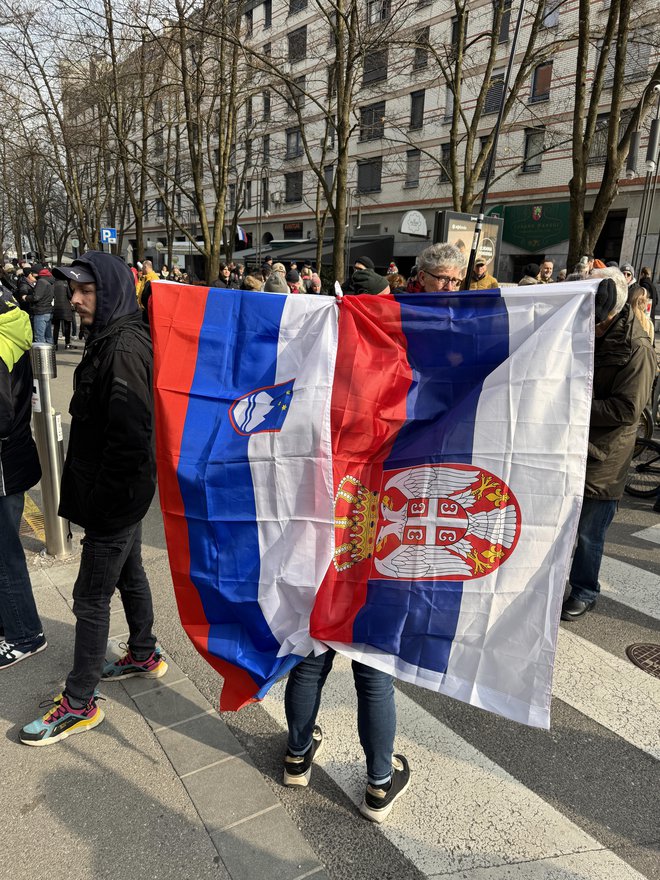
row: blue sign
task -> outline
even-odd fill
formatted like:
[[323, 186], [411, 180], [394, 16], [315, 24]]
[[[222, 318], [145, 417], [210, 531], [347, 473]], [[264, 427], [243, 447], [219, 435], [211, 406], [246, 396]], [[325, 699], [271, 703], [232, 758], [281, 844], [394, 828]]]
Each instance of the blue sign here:
[[100, 233], [101, 233], [100, 238], [102, 244], [117, 244], [117, 232], [116, 228], [101, 228]]

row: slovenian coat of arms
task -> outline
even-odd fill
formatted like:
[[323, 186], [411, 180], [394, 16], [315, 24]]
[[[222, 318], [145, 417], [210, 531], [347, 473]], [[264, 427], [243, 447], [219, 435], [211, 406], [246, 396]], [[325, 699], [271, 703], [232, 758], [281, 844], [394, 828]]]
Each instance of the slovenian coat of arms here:
[[464, 464], [434, 464], [384, 472], [381, 491], [368, 490], [356, 477], [345, 476], [340, 483], [335, 500], [336, 547], [334, 561], [337, 570], [342, 571], [367, 559], [372, 561], [371, 577], [398, 580], [466, 580], [482, 577], [494, 571], [511, 555], [519, 538], [521, 523], [520, 508], [510, 488], [499, 478], [484, 469]]

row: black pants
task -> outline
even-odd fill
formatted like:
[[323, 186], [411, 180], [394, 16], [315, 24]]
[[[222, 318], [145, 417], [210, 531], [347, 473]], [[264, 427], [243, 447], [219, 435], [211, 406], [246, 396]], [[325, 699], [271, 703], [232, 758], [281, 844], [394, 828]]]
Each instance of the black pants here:
[[57, 346], [60, 329], [61, 328], [63, 333], [66, 345], [70, 345], [71, 334], [72, 330], [72, 321], [56, 318], [53, 321], [53, 340], [55, 345]]
[[83, 542], [83, 549], [79, 572], [73, 590], [73, 611], [76, 618], [76, 630], [73, 668], [66, 681], [66, 693], [76, 699], [86, 701], [91, 698], [100, 679], [105, 661], [110, 621], [110, 602], [116, 586], [120, 592], [130, 632], [128, 643], [131, 653], [139, 659], [145, 659], [154, 650], [156, 641], [153, 631], [153, 609], [150, 588], [141, 560], [141, 522], [116, 534], [104, 535], [86, 532]]

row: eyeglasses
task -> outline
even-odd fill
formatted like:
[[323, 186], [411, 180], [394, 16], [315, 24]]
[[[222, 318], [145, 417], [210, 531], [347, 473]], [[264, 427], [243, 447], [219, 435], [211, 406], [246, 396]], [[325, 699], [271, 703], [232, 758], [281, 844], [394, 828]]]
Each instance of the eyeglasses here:
[[457, 286], [461, 284], [462, 280], [461, 278], [457, 278], [445, 275], [437, 275], [426, 270], [422, 270], [426, 274], [434, 278], [441, 283], [442, 287], [453, 287]]
[[624, 275], [628, 275], [632, 277], [632, 273], [626, 270], [626, 271], [623, 272]]

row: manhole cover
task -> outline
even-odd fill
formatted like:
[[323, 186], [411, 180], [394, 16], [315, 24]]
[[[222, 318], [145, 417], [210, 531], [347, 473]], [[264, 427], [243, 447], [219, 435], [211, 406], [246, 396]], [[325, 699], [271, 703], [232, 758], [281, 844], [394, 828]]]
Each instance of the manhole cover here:
[[626, 653], [631, 662], [647, 673], [657, 678], [660, 678], [660, 645], [652, 644], [634, 644], [626, 647]]

